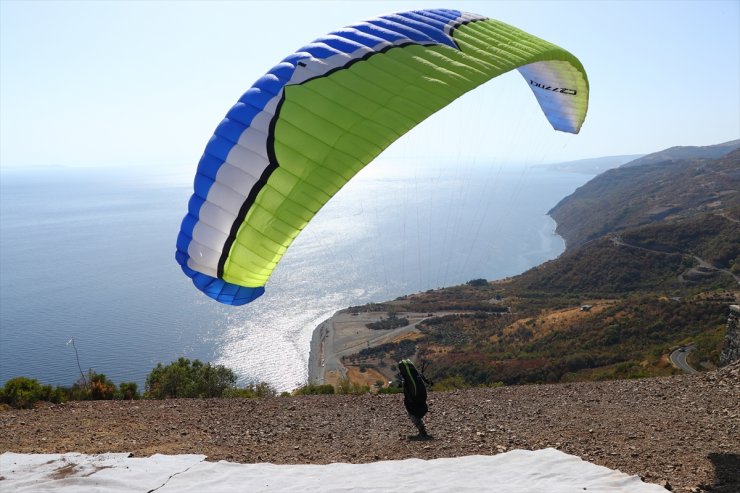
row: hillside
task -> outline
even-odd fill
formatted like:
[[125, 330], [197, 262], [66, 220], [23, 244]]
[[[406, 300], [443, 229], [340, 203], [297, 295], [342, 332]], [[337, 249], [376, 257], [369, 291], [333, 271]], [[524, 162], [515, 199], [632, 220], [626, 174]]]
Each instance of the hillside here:
[[[417, 324], [415, 333], [345, 356], [342, 361], [354, 376], [363, 370], [392, 380], [395, 361], [407, 356], [430, 361], [429, 373], [439, 388], [459, 388], [468, 386], [628, 378], [665, 375], [676, 372], [666, 356], [679, 345], [695, 344], [688, 361], [700, 369], [711, 369], [718, 365], [729, 304], [740, 302], [740, 226], [740, 149], [717, 159], [704, 158], [643, 164], [610, 170], [592, 180], [557, 206], [553, 215], [570, 233], [567, 251], [558, 258], [508, 279], [488, 283], [477, 279], [465, 285], [406, 296], [391, 303], [352, 308], [357, 311], [369, 310], [404, 316], [404, 312], [437, 314]], [[683, 148], [665, 151], [670, 156], [712, 155], [726, 150], [740, 141], [710, 148]]]
[[[649, 155], [615, 169], [609, 170], [593, 179], [559, 202], [549, 213], [558, 224], [556, 232], [566, 239], [567, 248], [572, 250], [604, 235], [647, 224], [678, 219], [709, 212], [737, 221], [740, 216], [740, 149], [740, 140], [720, 146], [711, 146], [710, 151], [705, 148], [679, 148], [681, 152], [668, 150]], [[701, 157], [709, 154], [713, 155], [726, 151], [726, 155], [715, 159]], [[666, 159], [668, 155], [692, 156], [679, 159]]]
[[[692, 343], [697, 346], [690, 356], [690, 362], [700, 368], [712, 368], [718, 365], [728, 313], [728, 305], [740, 301], [738, 290], [715, 290], [684, 297], [677, 297], [651, 292], [626, 296], [601, 297], [575, 293], [545, 293], [520, 290], [505, 281], [484, 287], [448, 289], [406, 297], [384, 307], [403, 315], [405, 309], [434, 314], [443, 311], [448, 313], [429, 317], [417, 325], [417, 332], [374, 347], [365, 348], [341, 360], [352, 376], [364, 371], [369, 375], [381, 374], [387, 379], [395, 378], [395, 363], [406, 356], [429, 362], [427, 375], [434, 380], [436, 389], [464, 388], [472, 386], [567, 382], [670, 375], [677, 372], [668, 361], [668, 354], [679, 346]], [[491, 307], [504, 308], [509, 312], [460, 310], [456, 313], [449, 313], [459, 297]]]
[[[713, 214], [699, 214], [691, 217], [624, 230], [618, 235], [607, 236], [592, 241], [578, 249], [570, 249], [557, 259], [547, 262], [511, 279], [509, 285], [519, 291], [559, 294], [575, 293], [596, 296], [619, 296], [627, 293], [644, 292], [671, 292], [677, 295], [690, 291], [737, 287], [737, 276], [740, 272], [740, 226], [726, 217]], [[696, 271], [701, 259], [710, 264], [700, 274]]]

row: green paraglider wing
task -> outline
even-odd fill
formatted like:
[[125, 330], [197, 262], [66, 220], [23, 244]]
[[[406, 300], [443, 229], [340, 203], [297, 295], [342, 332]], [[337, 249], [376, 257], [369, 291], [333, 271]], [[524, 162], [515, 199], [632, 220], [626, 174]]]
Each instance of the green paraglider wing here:
[[177, 242], [177, 260], [199, 289], [221, 302], [237, 305], [248, 303], [263, 293], [265, 283], [287, 248], [312, 217], [341, 187], [388, 146], [420, 122], [475, 87], [510, 70], [518, 69], [555, 130], [577, 133], [586, 117], [589, 83], [581, 63], [567, 51], [499, 21], [451, 10], [422, 10], [384, 16], [350, 26], [318, 39], [282, 61], [249, 89], [221, 122], [199, 163], [194, 193]]

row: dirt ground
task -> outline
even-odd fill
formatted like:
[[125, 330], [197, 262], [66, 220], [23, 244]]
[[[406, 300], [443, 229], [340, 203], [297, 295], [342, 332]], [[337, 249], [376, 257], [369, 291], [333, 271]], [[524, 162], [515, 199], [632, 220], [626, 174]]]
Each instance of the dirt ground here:
[[514, 449], [537, 449], [553, 447], [593, 463], [641, 476], [645, 481], [662, 484], [677, 492], [740, 493], [740, 363], [714, 372], [638, 380], [523, 386], [430, 393], [430, 411], [425, 420], [432, 439], [416, 440], [414, 428], [404, 412], [401, 395], [318, 396], [280, 397], [265, 399], [232, 399], [78, 402], [32, 409], [0, 412], [0, 453], [130, 452], [134, 455], [201, 453], [215, 461], [293, 463], [367, 462], [388, 459], [451, 457], [478, 454], [495, 454]]

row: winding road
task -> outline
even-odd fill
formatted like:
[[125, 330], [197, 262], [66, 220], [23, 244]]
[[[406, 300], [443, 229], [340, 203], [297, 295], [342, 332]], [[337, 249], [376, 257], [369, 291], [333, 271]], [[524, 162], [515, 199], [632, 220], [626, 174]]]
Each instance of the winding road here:
[[[680, 281], [685, 282], [684, 275], [691, 272], [700, 275], [713, 271], [725, 273], [729, 275], [740, 285], [740, 277], [729, 270], [720, 268], [715, 266], [695, 255], [691, 255], [695, 259], [699, 264], [678, 275]], [[627, 247], [659, 254], [673, 254], [690, 255], [679, 251], [671, 252], [662, 251], [625, 243], [620, 235], [611, 235], [610, 239], [615, 245]]]
[[694, 374], [699, 372], [693, 368], [687, 363], [686, 359], [688, 354], [695, 349], [696, 346], [692, 344], [688, 346], [683, 346], [678, 349], [674, 350], [670, 355], [670, 360], [673, 365], [678, 368], [689, 374]]

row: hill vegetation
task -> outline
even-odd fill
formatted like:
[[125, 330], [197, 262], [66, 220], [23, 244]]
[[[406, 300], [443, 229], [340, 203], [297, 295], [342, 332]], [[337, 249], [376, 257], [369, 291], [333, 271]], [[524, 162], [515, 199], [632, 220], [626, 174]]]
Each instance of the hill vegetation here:
[[[702, 213], [710, 213], [737, 220], [740, 209], [740, 152], [737, 148], [718, 159], [688, 158], [677, 160], [656, 161], [653, 154], [615, 169], [609, 170], [593, 179], [557, 204], [549, 213], [558, 223], [556, 232], [566, 239], [567, 249], [574, 249], [610, 233], [616, 233], [639, 226], [690, 217]], [[740, 141], [734, 141], [736, 147], [740, 145]], [[646, 164], [635, 165], [638, 160]]]
[[390, 303], [373, 305], [372, 309], [400, 315], [404, 311], [435, 313], [443, 311], [456, 313], [426, 319], [418, 325], [418, 334], [346, 357], [345, 362], [385, 370], [391, 376], [397, 359], [410, 356], [430, 361], [428, 373], [440, 389], [473, 386], [644, 377], [676, 372], [666, 357], [672, 350], [692, 342], [696, 347], [690, 362], [702, 369], [716, 368], [724, 335], [728, 304], [740, 302], [740, 225], [740, 140], [708, 148], [674, 148], [650, 155], [599, 175], [560, 203], [550, 212], [558, 222], [558, 232], [566, 238], [569, 246], [563, 255], [512, 278], [488, 283], [479, 282], [402, 297]]

